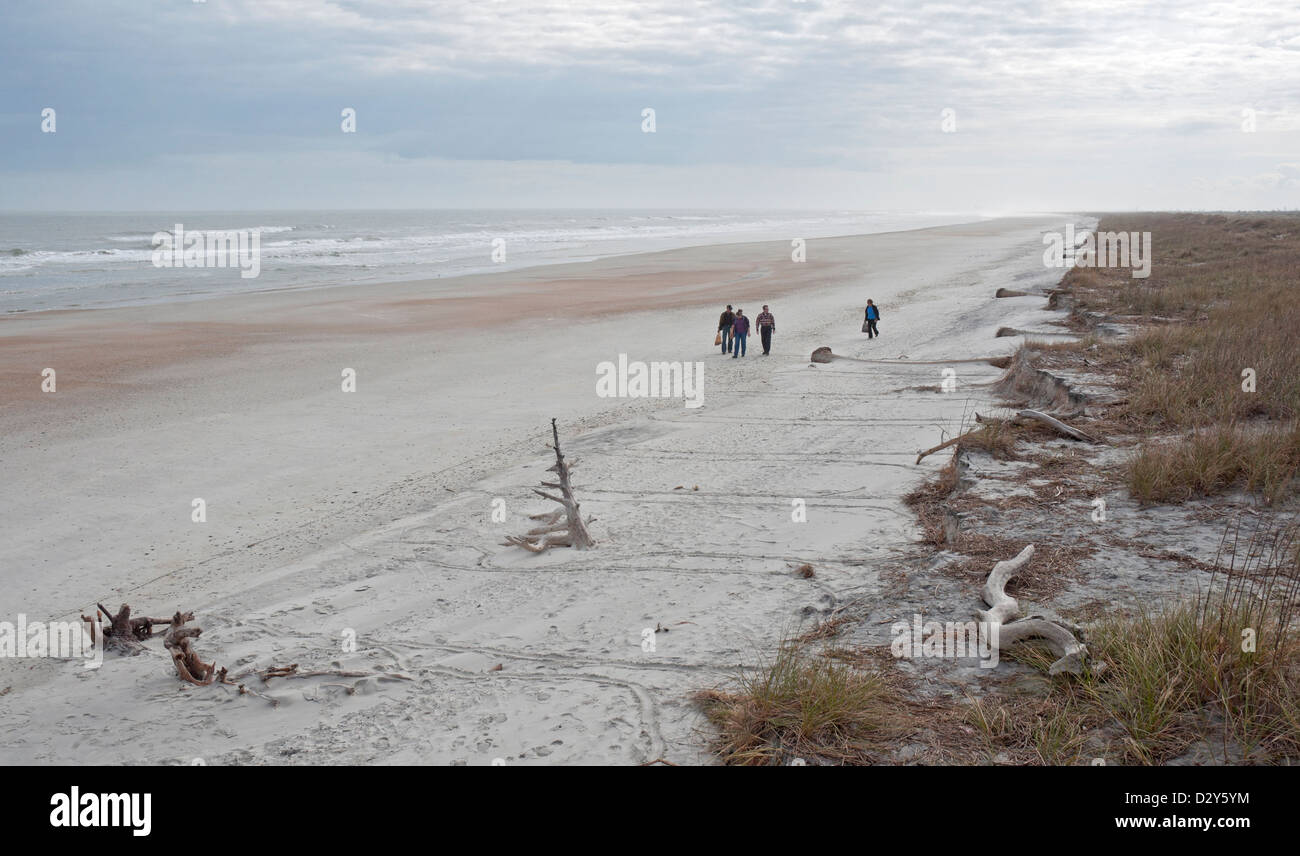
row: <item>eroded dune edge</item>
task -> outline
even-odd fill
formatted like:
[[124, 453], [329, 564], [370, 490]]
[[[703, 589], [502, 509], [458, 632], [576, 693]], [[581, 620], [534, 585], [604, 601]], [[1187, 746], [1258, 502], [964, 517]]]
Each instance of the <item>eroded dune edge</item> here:
[[[915, 553], [898, 567], [890, 597], [844, 603], [821, 623], [787, 639], [776, 655], [732, 684], [697, 696], [722, 732], [714, 746], [731, 763], [1290, 764], [1296, 757], [1294, 669], [1300, 649], [1295, 621], [1300, 562], [1295, 532], [1300, 399], [1291, 376], [1300, 353], [1294, 276], [1300, 265], [1300, 221], [1295, 216], [1129, 215], [1102, 217], [1096, 234], [1153, 235], [1155, 251], [1149, 279], [1117, 268], [1078, 266], [1046, 290], [998, 290], [1003, 303], [1034, 303], [1064, 313], [1039, 327], [1011, 332], [1021, 344], [959, 429], [924, 442], [937, 461], [927, 482], [906, 496], [922, 530]], [[988, 620], [1008, 594], [1022, 619], [988, 639]], [[891, 626], [886, 599], [902, 620]]]

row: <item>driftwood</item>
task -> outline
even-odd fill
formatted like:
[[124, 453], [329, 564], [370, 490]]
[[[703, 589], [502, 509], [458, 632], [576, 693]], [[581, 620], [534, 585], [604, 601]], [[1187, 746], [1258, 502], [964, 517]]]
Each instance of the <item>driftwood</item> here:
[[1050, 667], [1049, 672], [1054, 675], [1062, 672], [1081, 673], [1088, 653], [1086, 648], [1069, 629], [1039, 616], [1032, 616], [1018, 620], [1020, 613], [1018, 601], [1005, 593], [1005, 586], [1028, 564], [1034, 553], [1034, 546], [1030, 543], [1013, 559], [1000, 561], [994, 565], [982, 591], [982, 599], [991, 608], [975, 612], [982, 625], [981, 632], [986, 633], [991, 642], [1001, 649], [1031, 638], [1043, 638], [1058, 658]]
[[299, 664], [295, 663], [285, 667], [273, 666], [260, 671], [241, 673], [237, 678], [254, 673], [258, 675], [264, 683], [269, 683], [272, 678], [303, 678], [329, 676], [334, 677], [361, 678], [366, 677], [389, 678], [396, 680], [414, 680], [410, 676], [393, 672], [380, 672], [363, 670], [324, 669], [318, 670], [298, 671]]
[[[101, 604], [96, 604], [98, 612], [96, 617], [81, 615], [82, 620], [88, 624], [92, 645], [97, 641], [95, 636], [97, 624], [101, 629], [106, 647], [113, 647], [127, 653], [138, 653], [142, 648], [140, 643], [153, 636], [153, 627], [162, 625], [173, 626], [178, 620], [182, 623], [193, 619], [193, 613], [177, 613], [173, 618], [165, 619], [142, 617], [132, 618], [130, 605], [122, 604], [116, 615]], [[96, 620], [101, 615], [106, 624], [101, 623]]]
[[101, 604], [96, 604], [99, 613], [109, 622], [101, 625], [96, 618], [84, 615], [80, 616], [89, 626], [91, 641], [95, 643], [95, 631], [98, 624], [103, 634], [105, 647], [113, 647], [126, 653], [135, 654], [144, 650], [142, 642], [152, 637], [154, 626], [165, 626], [169, 628], [164, 640], [164, 647], [168, 649], [179, 677], [193, 684], [206, 685], [219, 681], [224, 682], [226, 670], [216, 668], [215, 662], [206, 664], [193, 649], [193, 640], [201, 634], [201, 628], [183, 626], [194, 618], [193, 612], [177, 612], [169, 619], [142, 617], [132, 618], [130, 605], [122, 604], [117, 613], [113, 613]]
[[540, 553], [554, 546], [566, 546], [584, 550], [593, 546], [595, 542], [590, 535], [582, 518], [579, 504], [572, 491], [570, 474], [577, 462], [567, 462], [561, 452], [556, 421], [551, 419], [556, 463], [547, 470], [557, 474], [559, 482], [542, 482], [543, 487], [560, 491], [559, 496], [535, 488], [533, 492], [544, 498], [559, 503], [561, 507], [549, 513], [530, 515], [530, 519], [538, 520], [542, 523], [522, 536], [508, 536], [502, 544], [506, 546], [518, 546], [535, 553]]
[[[966, 437], [983, 428], [976, 428], [961, 434], [953, 437], [929, 449], [919, 452], [916, 461], [917, 465], [922, 461], [924, 457], [949, 447], [959, 442]], [[977, 421], [979, 421], [978, 413], [977, 415]]]
[[[194, 619], [194, 613], [177, 611], [171, 619], [143, 618], [130, 618], [130, 606], [124, 604], [115, 615], [101, 605], [96, 606], [107, 617], [110, 623], [101, 625], [106, 644], [113, 642], [133, 653], [143, 650], [142, 641], [153, 636], [153, 626], [166, 625], [169, 629], [164, 638], [164, 646], [169, 652], [178, 676], [186, 682], [200, 686], [219, 684], [236, 686], [241, 694], [255, 695], [278, 705], [278, 700], [252, 689], [240, 682], [246, 675], [257, 674], [265, 684], [274, 678], [342, 677], [347, 678], [371, 677], [409, 681], [414, 679], [401, 673], [357, 670], [331, 669], [300, 671], [297, 662], [286, 666], [272, 666], [263, 670], [249, 669], [230, 677], [226, 667], [217, 668], [216, 662], [204, 662], [193, 646], [202, 631], [201, 627], [185, 625]], [[87, 622], [94, 642], [96, 619], [83, 615], [82, 619]]]
[[1047, 425], [1062, 434], [1073, 439], [1084, 442], [1094, 443], [1099, 442], [1094, 438], [1081, 431], [1066, 424], [1055, 418], [1037, 410], [1026, 409], [1018, 412], [1017, 417], [1036, 421]]
[[[1083, 442], [1096, 443], [1100, 442], [1095, 438], [1078, 429], [1072, 427], [1058, 419], [1040, 411], [1029, 409], [1017, 411], [1016, 417], [1009, 421], [1013, 423], [1025, 420], [1038, 422], [1047, 426], [1069, 438]], [[977, 413], [974, 420], [984, 425], [994, 425], [1005, 424], [1008, 420], [995, 417], [984, 417]]]
[[175, 668], [180, 678], [193, 684], [202, 686], [212, 684], [220, 678], [224, 683], [225, 673], [223, 668], [219, 674], [215, 662], [205, 663], [193, 648], [193, 642], [202, 632], [200, 627], [184, 627], [185, 622], [193, 618], [193, 613], [182, 614], [178, 611], [170, 623], [170, 628], [164, 639], [164, 647], [170, 651]]

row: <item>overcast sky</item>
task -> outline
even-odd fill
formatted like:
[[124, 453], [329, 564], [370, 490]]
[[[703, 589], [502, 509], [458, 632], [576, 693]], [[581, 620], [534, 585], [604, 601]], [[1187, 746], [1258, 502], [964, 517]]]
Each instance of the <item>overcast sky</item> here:
[[[1296, 208], [1300, 199], [1300, 5], [1293, 0], [1222, 2], [871, 3], [842, 0], [555, 0], [543, 4], [520, 0], [206, 0], [6, 0], [0, 30], [0, 209], [178, 209], [466, 207], [781, 207], [984, 211], [1162, 208]], [[356, 133], [342, 132], [342, 109], [356, 110]], [[55, 133], [41, 132], [44, 108], [55, 109]], [[655, 133], [643, 133], [642, 110], [655, 109]], [[955, 118], [955, 132], [943, 131], [944, 110]]]

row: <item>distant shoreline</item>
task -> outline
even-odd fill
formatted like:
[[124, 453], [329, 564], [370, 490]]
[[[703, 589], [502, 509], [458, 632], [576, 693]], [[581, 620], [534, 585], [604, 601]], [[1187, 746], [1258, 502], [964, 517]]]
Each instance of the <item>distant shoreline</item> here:
[[[52, 310], [114, 308], [217, 299], [238, 294], [437, 280], [689, 248], [801, 238], [811, 240], [906, 231], [988, 220], [977, 215], [861, 212], [482, 212], [324, 212], [206, 213], [0, 216], [0, 319]], [[256, 276], [245, 277], [221, 265], [198, 264], [188, 269], [157, 265], [153, 239], [179, 229], [192, 233], [228, 232], [256, 236]]]

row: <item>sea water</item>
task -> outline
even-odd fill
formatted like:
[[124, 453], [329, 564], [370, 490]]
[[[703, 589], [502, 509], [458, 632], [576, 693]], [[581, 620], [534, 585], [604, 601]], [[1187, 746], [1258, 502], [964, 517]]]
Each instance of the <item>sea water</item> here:
[[[791, 240], [911, 229], [981, 219], [977, 214], [930, 212], [835, 211], [430, 210], [348, 211], [48, 213], [0, 213], [0, 314], [189, 300], [250, 291], [425, 279], [690, 246], [757, 240]], [[260, 256], [257, 277], [242, 276], [235, 267], [157, 267], [155, 250], [159, 233], [173, 233], [179, 224], [186, 231], [259, 232]]]

